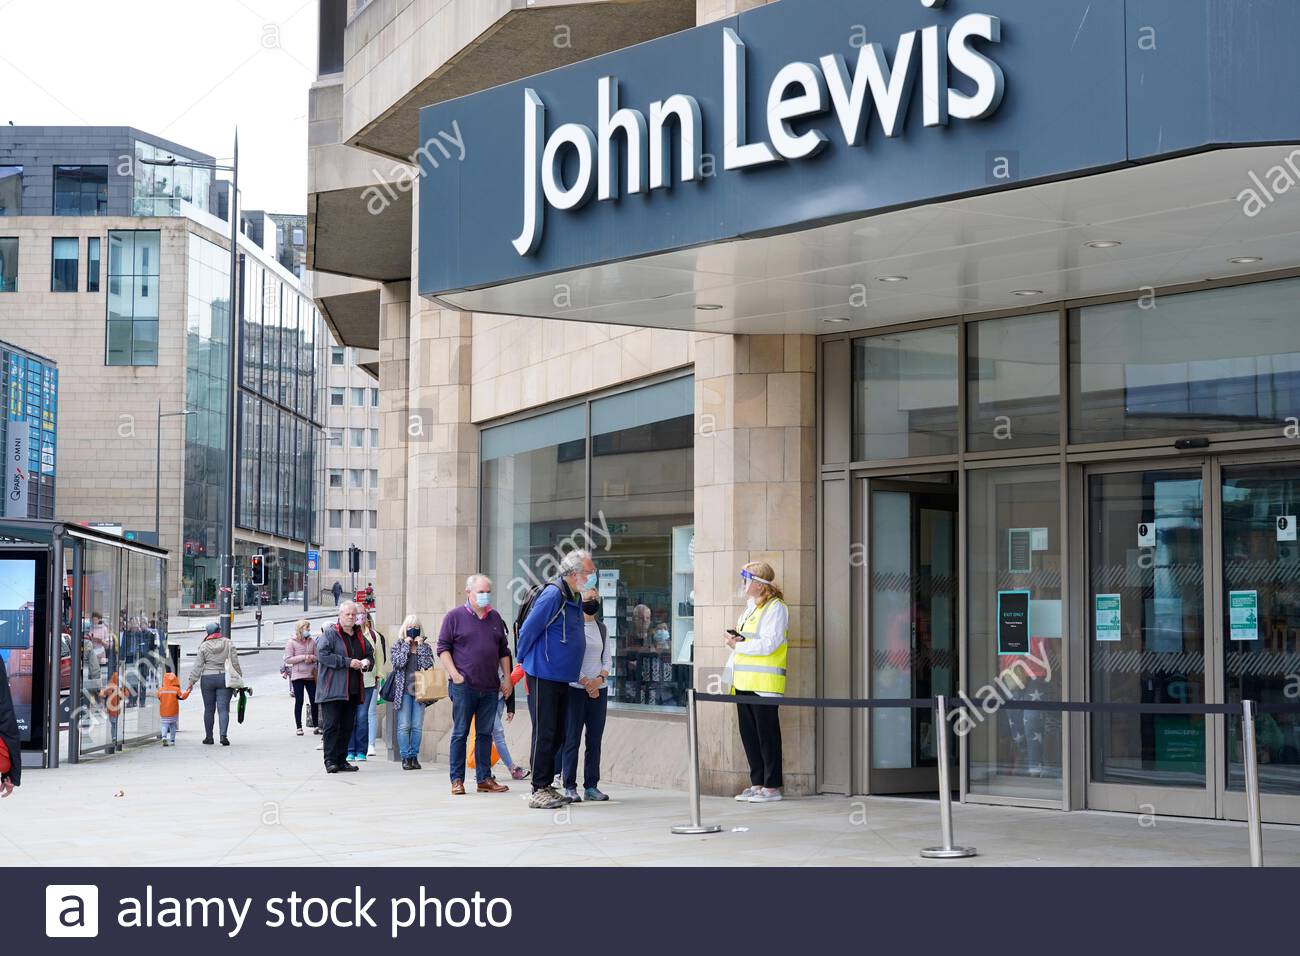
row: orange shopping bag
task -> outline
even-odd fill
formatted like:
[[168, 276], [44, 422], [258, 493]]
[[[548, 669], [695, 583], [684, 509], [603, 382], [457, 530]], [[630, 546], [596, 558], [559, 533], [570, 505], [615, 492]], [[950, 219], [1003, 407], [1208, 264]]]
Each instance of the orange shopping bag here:
[[[467, 768], [472, 769], [476, 768], [475, 751], [475, 719], [472, 717], [467, 738]], [[491, 762], [490, 766], [494, 766], [501, 759], [494, 742], [491, 748]]]

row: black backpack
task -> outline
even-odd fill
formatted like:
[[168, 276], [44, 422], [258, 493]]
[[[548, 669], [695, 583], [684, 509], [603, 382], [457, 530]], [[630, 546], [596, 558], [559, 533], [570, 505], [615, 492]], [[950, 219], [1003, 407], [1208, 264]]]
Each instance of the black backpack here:
[[564, 611], [563, 590], [558, 582], [551, 581], [541, 585], [533, 584], [527, 591], [524, 599], [521, 603], [514, 622], [515, 646], [516, 654], [521, 629], [537, 598], [546, 587], [554, 586], [561, 589], [562, 600], [556, 614], [547, 622], [546, 629], [557, 620]]

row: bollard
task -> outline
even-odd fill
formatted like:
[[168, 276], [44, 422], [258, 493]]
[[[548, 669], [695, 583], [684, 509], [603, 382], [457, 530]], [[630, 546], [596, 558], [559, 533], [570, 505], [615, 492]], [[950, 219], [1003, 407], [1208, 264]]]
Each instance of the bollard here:
[[673, 826], [671, 833], [691, 835], [717, 833], [723, 829], [720, 825], [704, 825], [701, 821], [701, 808], [697, 722], [696, 707], [696, 693], [694, 688], [688, 688], [688, 718], [687, 722], [689, 758], [688, 775], [688, 784], [690, 807], [690, 824]]
[[946, 698], [940, 694], [937, 698], [937, 712], [938, 732], [937, 737], [938, 755], [937, 755], [942, 846], [925, 848], [920, 851], [921, 857], [929, 859], [952, 859], [976, 856], [976, 849], [972, 847], [955, 846], [954, 844], [948, 760], [948, 744]]
[[1262, 828], [1254, 715], [1254, 703], [1247, 700], [1242, 702], [1243, 710], [1243, 748], [1246, 806], [1251, 867], [1263, 867], [1263, 855]]

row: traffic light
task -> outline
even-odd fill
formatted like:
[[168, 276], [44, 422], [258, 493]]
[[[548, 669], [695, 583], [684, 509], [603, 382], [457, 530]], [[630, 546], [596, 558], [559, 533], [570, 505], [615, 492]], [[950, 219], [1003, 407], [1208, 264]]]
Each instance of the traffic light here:
[[265, 574], [264, 555], [260, 554], [253, 554], [250, 559], [251, 583], [255, 586], [263, 586], [265, 583]]
[[354, 573], [360, 572], [361, 568], [361, 550], [358, 546], [352, 545], [349, 548], [349, 572]]

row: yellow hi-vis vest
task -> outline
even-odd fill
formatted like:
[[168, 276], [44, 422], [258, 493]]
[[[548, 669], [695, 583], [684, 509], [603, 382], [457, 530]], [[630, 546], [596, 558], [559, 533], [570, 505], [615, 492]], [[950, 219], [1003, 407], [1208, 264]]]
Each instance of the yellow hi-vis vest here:
[[[784, 639], [788, 631], [788, 626], [782, 642], [776, 650], [767, 655], [752, 655], [741, 653], [744, 643], [737, 646], [733, 667], [733, 690], [785, 694], [788, 644]], [[738, 629], [743, 636], [750, 639], [757, 634], [761, 620], [777, 604], [786, 605], [778, 599], [773, 598], [756, 608], [747, 616]]]

